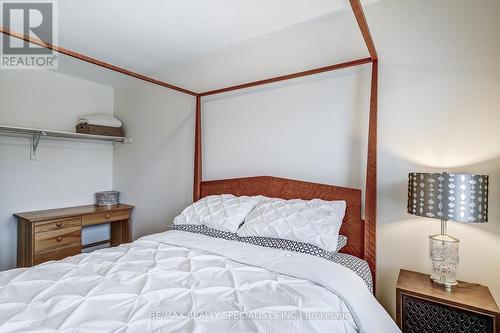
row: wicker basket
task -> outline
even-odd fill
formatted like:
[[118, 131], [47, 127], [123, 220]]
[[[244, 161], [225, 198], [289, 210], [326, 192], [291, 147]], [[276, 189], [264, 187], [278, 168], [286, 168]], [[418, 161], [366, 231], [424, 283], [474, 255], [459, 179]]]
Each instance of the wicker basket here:
[[77, 133], [97, 135], [111, 136], [122, 137], [124, 136], [124, 132], [122, 127], [116, 128], [118, 127], [112, 127], [96, 125], [88, 124], [78, 124], [76, 127], [76, 131]]

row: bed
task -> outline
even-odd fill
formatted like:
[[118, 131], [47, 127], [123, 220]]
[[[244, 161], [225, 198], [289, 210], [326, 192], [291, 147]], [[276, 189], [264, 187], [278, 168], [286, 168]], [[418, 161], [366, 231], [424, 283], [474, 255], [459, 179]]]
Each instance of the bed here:
[[347, 267], [312, 256], [243, 244], [203, 235], [174, 230], [160, 234], [147, 236], [132, 243], [37, 266], [30, 269], [17, 269], [0, 274], [0, 332], [54, 332], [59, 331], [102, 332], [310, 332], [397, 332], [395, 325], [372, 295], [366, 284]]
[[130, 243], [28, 268], [16, 269], [0, 273], [0, 332], [286, 332], [399, 332], [398, 328], [373, 296], [369, 265], [358, 252], [364, 249], [360, 229], [363, 223], [360, 217], [361, 193], [357, 190], [270, 177], [254, 177], [202, 182], [202, 197], [223, 193], [238, 195], [262, 194], [287, 198], [319, 198], [333, 200], [341, 197], [347, 201], [347, 207], [341, 231], [349, 237], [348, 245], [330, 260], [308, 253], [279, 249], [268, 246], [248, 243], [212, 232], [206, 228], [172, 228], [165, 232], [144, 237]]
[[[213, 195], [257, 196], [261, 195], [272, 198], [297, 199], [345, 200], [346, 208], [340, 232], [349, 239], [340, 252], [327, 258], [318, 255], [246, 242], [204, 229], [181, 230], [174, 228], [163, 233], [147, 236], [130, 243], [28, 268], [0, 272], [0, 332], [310, 332], [399, 332], [397, 326], [374, 297], [376, 270], [375, 233], [376, 229], [377, 121], [378, 56], [359, 0], [350, 0], [352, 9], [371, 57], [200, 93], [193, 92], [116, 67], [86, 56], [9, 31], [1, 32], [85, 61], [196, 97], [193, 201]], [[365, 219], [361, 217], [361, 190], [266, 176], [257, 177], [202, 181], [202, 101], [204, 97], [361, 65], [369, 63], [372, 67], [365, 201]]]
[[398, 332], [395, 324], [374, 298], [365, 282], [346, 266], [305, 254], [289, 252], [175, 230], [148, 236], [129, 244], [80, 255], [26, 269], [11, 270], [0, 274], [0, 332], [261, 332]]

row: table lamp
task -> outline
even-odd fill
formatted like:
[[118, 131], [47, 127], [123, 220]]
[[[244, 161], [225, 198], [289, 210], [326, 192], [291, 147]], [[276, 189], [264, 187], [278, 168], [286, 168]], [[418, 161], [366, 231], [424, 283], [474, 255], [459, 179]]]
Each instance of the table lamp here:
[[459, 240], [447, 235], [447, 221], [451, 221], [475, 223], [483, 223], [488, 221], [488, 189], [489, 176], [483, 175], [444, 173], [410, 173], [408, 180], [408, 214], [441, 220], [441, 234], [429, 236], [429, 254], [431, 262], [431, 280], [446, 289], [451, 289], [457, 285], [456, 275], [459, 258], [458, 254]]

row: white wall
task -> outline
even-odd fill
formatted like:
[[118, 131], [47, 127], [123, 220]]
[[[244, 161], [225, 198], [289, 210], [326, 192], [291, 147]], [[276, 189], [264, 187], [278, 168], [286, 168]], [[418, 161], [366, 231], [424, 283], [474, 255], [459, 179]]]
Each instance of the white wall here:
[[[39, 146], [39, 161], [31, 161], [29, 139], [25, 137], [12, 137], [0, 136], [0, 270], [16, 267], [17, 222], [12, 214], [16, 212], [55, 208], [73, 205], [90, 204], [94, 202], [93, 192], [112, 188], [112, 169], [113, 149], [111, 143], [105, 143], [41, 139]], [[0, 124], [73, 131], [79, 114], [94, 112], [113, 112], [113, 88], [48, 71], [38, 70], [30, 71], [14, 70], [10, 71], [2, 70], [0, 74]], [[102, 230], [95, 237], [101, 236], [107, 230]]]
[[[461, 239], [461, 261], [458, 278], [488, 285], [500, 303], [500, 209], [500, 139], [498, 130], [500, 97], [500, 24], [497, 17], [500, 12], [500, 2], [493, 0], [474, 1], [462, 0], [419, 1], [383, 0], [365, 9], [380, 56], [379, 126], [379, 200], [378, 223], [378, 298], [393, 315], [395, 307], [395, 284], [399, 268], [430, 272], [427, 256], [428, 236], [439, 232], [439, 223], [428, 219], [414, 218], [406, 214], [406, 174], [411, 171], [442, 170], [465, 171], [491, 174], [490, 223], [483, 225], [453, 224], [449, 226], [450, 234]], [[204, 141], [204, 173], [207, 178], [268, 174], [344, 184], [359, 184], [361, 180], [347, 174], [344, 163], [348, 162], [356, 175], [363, 169], [357, 148], [366, 133], [366, 123], [353, 124], [366, 108], [368, 78], [365, 71], [358, 72], [350, 70], [310, 80], [303, 80], [228, 96], [205, 100]], [[348, 59], [366, 57], [350, 13], [344, 13], [300, 27], [293, 28], [212, 54], [199, 61], [168, 71], [174, 82], [203, 90], [346, 60], [338, 56], [345, 48]], [[350, 137], [343, 137], [352, 129]]]
[[471, 1], [467, 0], [425, 1], [403, 1], [389, 0], [369, 7], [367, 13], [381, 57], [380, 78], [379, 184], [378, 245], [379, 298], [392, 313], [395, 309], [395, 295], [394, 288], [399, 268], [429, 272], [428, 249], [428, 235], [439, 233], [439, 221], [409, 216], [405, 213], [406, 183], [407, 173], [411, 171], [453, 170], [491, 175], [489, 223], [484, 225], [449, 223], [448, 233], [460, 239], [460, 262], [458, 278], [488, 285], [500, 304], [500, 134], [498, 130], [500, 99], [500, 24], [498, 20], [500, 2], [495, 0]]
[[122, 192], [121, 201], [136, 206], [133, 212], [132, 232], [134, 240], [145, 235], [165, 230], [179, 212], [192, 201], [194, 124], [194, 97], [171, 91], [164, 88], [134, 80], [131, 80], [128, 84], [115, 88], [115, 115], [124, 122], [127, 135], [133, 137], [133, 144], [116, 146], [114, 152], [114, 188]]
[[206, 180], [246, 176], [265, 175], [279, 176], [303, 180], [335, 184], [342, 186], [361, 187], [366, 153], [366, 134], [359, 130], [366, 127], [369, 101], [369, 67], [363, 67], [322, 75], [316, 77], [258, 89], [248, 92], [203, 99], [203, 137], [204, 171], [203, 176]]

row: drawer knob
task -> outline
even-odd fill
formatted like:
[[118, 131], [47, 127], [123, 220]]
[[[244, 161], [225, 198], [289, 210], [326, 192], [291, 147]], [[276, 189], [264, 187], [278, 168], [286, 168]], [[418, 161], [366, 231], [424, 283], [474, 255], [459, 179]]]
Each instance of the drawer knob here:
[[63, 238], [61, 237], [59, 237], [55, 240], [57, 240], [57, 242], [61, 242]]
[[109, 214], [108, 214], [104, 216], [106, 217], [104, 218], [108, 219], [112, 216]]
[[58, 227], [62, 227], [62, 222], [57, 222], [56, 225]]

